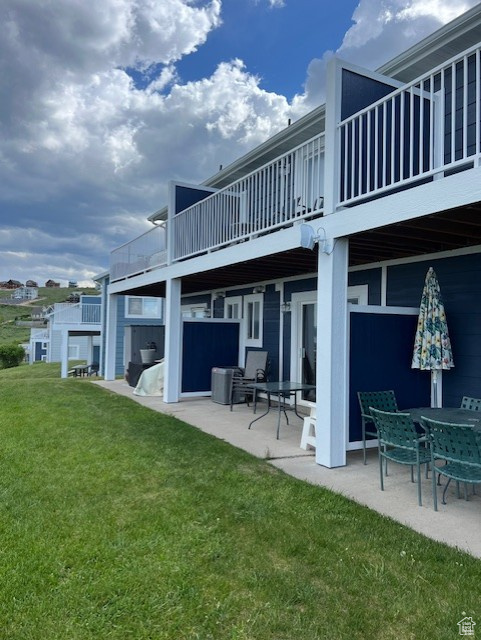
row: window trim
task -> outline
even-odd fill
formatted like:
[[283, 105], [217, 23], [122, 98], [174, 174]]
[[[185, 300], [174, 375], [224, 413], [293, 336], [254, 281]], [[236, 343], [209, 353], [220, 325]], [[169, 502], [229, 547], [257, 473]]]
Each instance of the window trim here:
[[[150, 318], [155, 319], [162, 319], [162, 299], [157, 297], [149, 296], [125, 296], [125, 318], [135, 318], [146, 319]], [[153, 300], [157, 301], [158, 308], [158, 312], [154, 315], [145, 313], [144, 308], [144, 304], [145, 300]], [[129, 313], [129, 303], [131, 299], [140, 299], [142, 302], [142, 313], [140, 314]]]
[[[244, 347], [263, 347], [263, 335], [264, 313], [263, 306], [264, 296], [262, 292], [257, 294], [252, 294], [244, 296], [243, 305], [244, 331]], [[249, 315], [248, 308], [250, 304], [254, 304], [259, 302], [259, 315], [258, 319], [259, 335], [256, 337], [249, 337]], [[255, 318], [253, 318], [253, 322], [255, 325]]]
[[[242, 296], [232, 296], [224, 298], [224, 319], [234, 319], [241, 320], [243, 316], [243, 300]], [[238, 305], [239, 315], [240, 316], [236, 318], [232, 317], [229, 318], [228, 313], [228, 306]]]

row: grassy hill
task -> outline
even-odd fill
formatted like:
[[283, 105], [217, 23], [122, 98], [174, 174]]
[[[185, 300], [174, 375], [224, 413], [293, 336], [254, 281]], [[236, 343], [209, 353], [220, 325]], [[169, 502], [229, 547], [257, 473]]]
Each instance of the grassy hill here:
[[69, 288], [52, 288], [40, 287], [38, 290], [38, 298], [18, 305], [6, 304], [5, 301], [11, 299], [12, 290], [0, 290], [0, 344], [8, 344], [12, 343], [19, 344], [24, 342], [28, 342], [30, 334], [30, 328], [23, 326], [19, 327], [15, 325], [15, 320], [29, 320], [31, 315], [31, 306], [48, 306], [58, 302], [64, 302], [71, 293], [78, 293], [82, 292], [86, 294], [95, 295], [99, 294], [99, 291], [93, 288], [89, 289]]

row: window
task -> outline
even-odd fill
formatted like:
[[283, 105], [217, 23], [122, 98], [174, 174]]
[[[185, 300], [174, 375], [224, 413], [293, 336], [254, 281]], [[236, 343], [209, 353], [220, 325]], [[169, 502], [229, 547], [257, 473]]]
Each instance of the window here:
[[242, 319], [242, 296], [232, 296], [234, 297], [225, 298], [224, 303], [224, 318], [229, 319]]
[[68, 348], [68, 359], [73, 359], [78, 360], [79, 358], [79, 345], [72, 344], [71, 346], [69, 343]]
[[161, 298], [151, 297], [141, 297], [127, 296], [126, 300], [125, 317], [130, 318], [161, 318], [162, 314], [162, 302]]
[[245, 346], [262, 346], [263, 330], [263, 294], [254, 294], [245, 296], [244, 301], [245, 338]]
[[182, 317], [187, 318], [203, 318], [210, 317], [210, 311], [208, 308], [206, 303], [202, 304], [182, 305], [181, 310]]
[[351, 304], [366, 305], [368, 304], [368, 284], [362, 285], [349, 286], [347, 292], [347, 302]]

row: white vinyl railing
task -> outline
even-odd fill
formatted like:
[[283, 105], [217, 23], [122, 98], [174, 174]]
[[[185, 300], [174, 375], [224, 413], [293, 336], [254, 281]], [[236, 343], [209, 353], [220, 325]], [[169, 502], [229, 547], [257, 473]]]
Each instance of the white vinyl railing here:
[[456, 170], [473, 163], [480, 157], [480, 47], [475, 47], [406, 85], [339, 124], [339, 182], [338, 205], [347, 205], [368, 197], [425, 180], [442, 171]]
[[320, 214], [323, 207], [324, 138], [322, 134], [237, 181], [174, 216], [169, 223], [173, 225], [172, 236], [173, 241], [172, 260], [174, 261], [215, 249], [286, 226], [298, 219]]
[[160, 266], [164, 266], [167, 262], [167, 249], [166, 224], [157, 226], [131, 241], [112, 251], [110, 255], [110, 279], [113, 281], [147, 271]]
[[55, 324], [100, 324], [101, 320], [101, 305], [92, 303], [55, 303], [53, 311], [53, 319]]

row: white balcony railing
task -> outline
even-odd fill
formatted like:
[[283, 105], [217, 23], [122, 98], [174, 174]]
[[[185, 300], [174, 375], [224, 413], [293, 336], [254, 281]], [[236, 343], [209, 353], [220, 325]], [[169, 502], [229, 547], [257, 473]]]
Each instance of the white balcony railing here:
[[148, 231], [142, 235], [114, 250], [110, 256], [110, 279], [113, 281], [147, 271], [160, 266], [164, 266], [167, 262], [167, 248], [166, 229], [165, 225], [159, 225]]
[[55, 324], [100, 324], [101, 320], [101, 305], [94, 303], [57, 303], [54, 305], [53, 316], [53, 320]]
[[308, 142], [179, 213], [171, 219], [173, 244], [172, 260], [175, 261], [237, 242], [292, 224], [294, 220], [321, 214], [323, 206], [324, 135], [319, 135]]
[[345, 205], [391, 190], [404, 188], [439, 173], [471, 166], [480, 158], [480, 47], [475, 47], [397, 90], [339, 124], [339, 181], [338, 204]]

